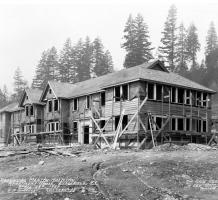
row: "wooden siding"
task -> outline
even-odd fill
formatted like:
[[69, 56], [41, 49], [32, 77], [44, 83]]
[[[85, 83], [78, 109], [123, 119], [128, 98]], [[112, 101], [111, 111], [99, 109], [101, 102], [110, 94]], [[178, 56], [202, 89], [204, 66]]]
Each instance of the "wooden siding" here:
[[171, 115], [189, 117], [191, 116], [196, 117], [200, 117], [204, 118], [208, 117], [209, 118], [211, 114], [211, 110], [207, 108], [203, 107], [197, 107], [186, 105], [172, 104], [172, 102], [169, 106], [169, 103], [164, 103], [156, 101], [152, 101], [148, 100], [145, 104], [141, 110], [141, 113], [151, 112], [153, 116], [154, 115], [169, 115], [169, 111]]
[[126, 100], [128, 101], [119, 102], [107, 101], [105, 107], [105, 117], [109, 117], [113, 115], [116, 116], [120, 115], [120, 114], [124, 108], [125, 110], [125, 115], [133, 114], [137, 111], [138, 107], [138, 102], [139, 104], [138, 98], [136, 98], [130, 101]]

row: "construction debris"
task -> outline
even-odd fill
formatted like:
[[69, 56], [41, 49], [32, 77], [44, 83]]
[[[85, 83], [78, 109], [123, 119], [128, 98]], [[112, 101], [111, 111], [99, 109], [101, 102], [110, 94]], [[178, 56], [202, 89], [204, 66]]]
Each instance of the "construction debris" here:
[[153, 148], [152, 150], [157, 151], [205, 151], [212, 150], [216, 149], [216, 147], [212, 147], [207, 145], [191, 143], [182, 146], [171, 143], [165, 143], [167, 144], [160, 145]]

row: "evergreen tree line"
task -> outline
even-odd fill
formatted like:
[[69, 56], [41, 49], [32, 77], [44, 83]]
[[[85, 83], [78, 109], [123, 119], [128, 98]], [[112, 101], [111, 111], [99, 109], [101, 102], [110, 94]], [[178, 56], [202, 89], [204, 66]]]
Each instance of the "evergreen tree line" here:
[[74, 83], [86, 80], [95, 77], [99, 76], [104, 75], [113, 71], [113, 63], [111, 55], [109, 51], [104, 49], [104, 47], [100, 38], [96, 38], [92, 43], [88, 35], [85, 40], [79, 39], [77, 43], [73, 46], [70, 38], [68, 38], [64, 44], [63, 48], [58, 55], [56, 48], [54, 47], [43, 52], [40, 60], [36, 68], [35, 75], [32, 84], [32, 88], [43, 88], [46, 83], [50, 80], [54, 80], [63, 82]]
[[28, 88], [28, 86], [27, 82], [24, 78], [21, 70], [20, 67], [17, 67], [15, 71], [13, 79], [14, 79], [14, 83], [13, 84], [14, 88], [14, 92], [13, 94], [9, 94], [8, 90], [6, 85], [4, 85], [2, 89], [0, 87], [0, 108], [1, 108], [13, 102], [17, 102], [19, 101], [24, 89], [27, 88]]
[[164, 62], [166, 67], [171, 71], [179, 74], [199, 83], [217, 90], [218, 86], [218, 47], [216, 30], [213, 22], [211, 22], [206, 38], [205, 57], [199, 65], [197, 59], [197, 54], [200, 50], [201, 46], [199, 42], [197, 29], [194, 23], [192, 23], [186, 28], [182, 22], [178, 27], [177, 22], [177, 10], [174, 4], [169, 9], [167, 18], [165, 22], [160, 41], [160, 44], [154, 57], [153, 53], [153, 48], [151, 43], [147, 24], [144, 21], [143, 17], [139, 13], [134, 19], [130, 13], [124, 29], [124, 34], [122, 46], [126, 51], [124, 62], [124, 67], [127, 68], [142, 64], [151, 60], [155, 57], [158, 58]]

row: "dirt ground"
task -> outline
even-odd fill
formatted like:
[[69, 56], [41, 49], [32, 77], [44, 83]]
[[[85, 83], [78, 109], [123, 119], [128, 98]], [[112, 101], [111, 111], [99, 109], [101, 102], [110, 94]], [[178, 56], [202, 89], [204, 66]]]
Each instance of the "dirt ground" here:
[[[68, 156], [59, 154], [51, 154], [47, 152], [35, 151], [19, 154], [9, 154], [17, 151], [17, 149], [9, 148], [0, 151], [0, 200], [34, 200], [38, 199], [45, 200], [64, 200], [91, 199], [95, 200], [106, 199], [129, 199], [134, 200], [139, 199], [154, 200], [195, 200], [199, 199], [218, 200], [218, 150], [215, 148], [209, 148], [202, 145], [196, 148], [196, 145], [180, 148], [176, 146], [165, 146], [150, 150], [143, 150], [139, 151], [133, 150], [111, 150], [107, 149], [101, 150], [95, 150], [91, 148], [87, 148], [85, 152], [83, 148], [77, 150], [69, 148], [67, 150], [74, 154]], [[9, 156], [4, 156], [6, 152]]]

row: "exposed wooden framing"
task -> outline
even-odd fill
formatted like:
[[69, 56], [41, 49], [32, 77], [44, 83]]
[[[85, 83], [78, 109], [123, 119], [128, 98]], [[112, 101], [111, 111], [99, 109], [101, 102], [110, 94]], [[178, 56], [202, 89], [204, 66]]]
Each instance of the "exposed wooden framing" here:
[[126, 130], [129, 126], [140, 111], [143, 106], [146, 102], [148, 98], [147, 95], [141, 104], [138, 109], [130, 120], [126, 126], [119, 135], [119, 137], [118, 138], [122, 136], [122, 135]]
[[100, 137], [104, 137], [103, 138], [108, 146], [110, 147], [110, 145], [103, 133], [103, 131], [106, 127], [106, 126], [108, 123], [110, 119], [106, 122], [103, 128], [101, 129], [96, 121], [93, 117], [91, 113], [91, 116], [90, 116], [92, 120], [96, 126], [99, 131], [99, 135], [95, 141], [94, 144], [95, 146], [100, 138]]
[[[156, 138], [160, 135], [158, 134], [162, 133], [163, 130], [170, 120], [172, 118], [169, 116], [164, 124], [161, 128], [161, 130], [160, 128], [154, 136], [154, 140], [156, 140]], [[154, 145], [153, 139], [150, 143], [152, 142]], [[164, 134], [163, 137], [165, 137]]]
[[150, 113], [148, 113], [149, 124], [150, 126], [151, 135], [152, 139], [153, 147], [155, 147], [154, 137], [153, 132], [153, 124], [151, 120], [153, 119], [151, 119], [152, 117]]
[[142, 126], [142, 127], [145, 132], [145, 137], [140, 144], [139, 143], [138, 149], [141, 149], [144, 144], [145, 143], [147, 139], [147, 134], [146, 136], [147, 130], [141, 119], [141, 117], [139, 117], [139, 122]]

